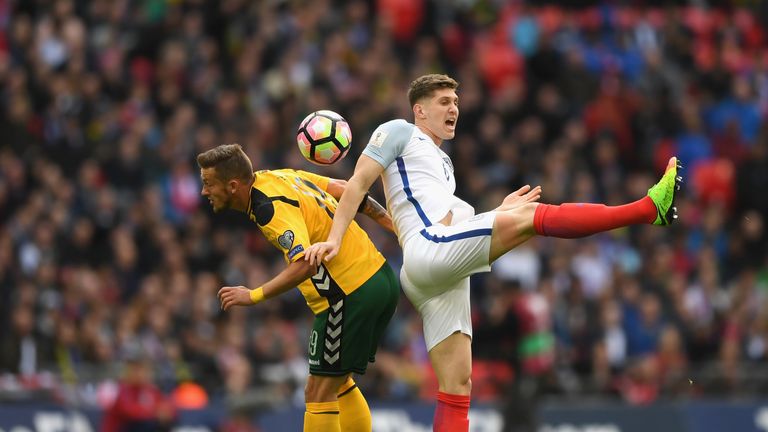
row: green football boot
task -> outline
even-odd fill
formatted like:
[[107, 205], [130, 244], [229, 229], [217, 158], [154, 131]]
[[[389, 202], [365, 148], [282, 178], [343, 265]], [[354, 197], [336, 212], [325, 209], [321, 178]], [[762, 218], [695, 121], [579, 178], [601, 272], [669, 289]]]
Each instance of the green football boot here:
[[657, 216], [653, 223], [655, 225], [668, 225], [678, 218], [676, 207], [674, 205], [676, 192], [680, 190], [680, 185], [684, 179], [677, 172], [682, 169], [682, 165], [676, 157], [671, 157], [664, 174], [658, 183], [650, 188], [647, 195], [651, 198], [655, 205], [657, 210]]

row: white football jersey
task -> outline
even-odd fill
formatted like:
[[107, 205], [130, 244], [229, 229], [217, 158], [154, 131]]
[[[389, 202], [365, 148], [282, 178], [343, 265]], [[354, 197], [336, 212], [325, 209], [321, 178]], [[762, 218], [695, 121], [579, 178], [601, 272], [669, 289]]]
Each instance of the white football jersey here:
[[382, 178], [387, 207], [393, 220], [401, 247], [412, 237], [419, 234], [427, 237], [426, 228], [443, 219], [449, 211], [453, 212], [452, 224], [468, 219], [474, 215], [474, 208], [454, 195], [456, 187], [453, 164], [447, 154], [440, 149], [433, 141], [416, 126], [402, 119], [387, 122], [379, 126], [373, 133], [370, 140], [363, 153], [375, 160], [385, 168]]

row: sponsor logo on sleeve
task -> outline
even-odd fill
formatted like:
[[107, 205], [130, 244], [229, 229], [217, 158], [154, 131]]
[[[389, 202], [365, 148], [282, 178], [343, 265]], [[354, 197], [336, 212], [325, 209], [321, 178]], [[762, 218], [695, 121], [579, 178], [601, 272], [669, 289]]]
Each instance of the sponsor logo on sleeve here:
[[373, 147], [381, 148], [388, 135], [388, 133], [380, 130], [375, 132], [370, 141], [370, 145], [375, 146]]
[[291, 259], [299, 253], [304, 251], [303, 245], [298, 245], [291, 249], [288, 254], [288, 258]]

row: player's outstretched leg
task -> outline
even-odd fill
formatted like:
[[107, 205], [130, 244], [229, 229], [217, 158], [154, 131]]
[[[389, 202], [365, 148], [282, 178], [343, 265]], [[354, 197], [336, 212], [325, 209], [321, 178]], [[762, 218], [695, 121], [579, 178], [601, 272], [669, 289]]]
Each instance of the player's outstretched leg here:
[[650, 188], [647, 196], [634, 202], [618, 206], [606, 206], [602, 204], [578, 203], [568, 203], [557, 206], [541, 204], [536, 208], [533, 220], [533, 227], [537, 234], [565, 238], [577, 238], [630, 225], [645, 224], [668, 225], [676, 218], [675, 197], [682, 181], [679, 171], [682, 167], [677, 158], [672, 156], [669, 161], [665, 172], [657, 184]]
[[584, 203], [567, 203], [559, 205], [528, 203], [510, 210], [498, 212], [493, 227], [490, 254], [490, 262], [537, 234], [544, 236], [563, 238], [579, 238], [614, 229], [631, 225], [642, 224], [668, 225], [676, 218], [675, 197], [683, 180], [679, 173], [682, 166], [675, 157], [671, 157], [666, 170], [659, 182], [649, 189], [648, 195], [634, 202], [618, 206], [606, 206], [602, 204]]
[[657, 183], [648, 190], [647, 196], [651, 198], [657, 210], [657, 215], [653, 223], [655, 225], [670, 225], [677, 217], [677, 210], [674, 205], [675, 201], [676, 192], [680, 190], [680, 186], [683, 177], [678, 175], [678, 170], [682, 169], [682, 165], [676, 157], [672, 157], [669, 161], [664, 174], [658, 183]]

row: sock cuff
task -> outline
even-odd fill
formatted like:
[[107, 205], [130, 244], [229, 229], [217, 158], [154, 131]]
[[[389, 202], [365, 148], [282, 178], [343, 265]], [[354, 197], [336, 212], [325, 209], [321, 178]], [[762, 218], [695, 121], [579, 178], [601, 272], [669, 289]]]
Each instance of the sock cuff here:
[[544, 227], [544, 218], [551, 205], [539, 203], [535, 210], [533, 221], [533, 227], [536, 233], [543, 236], [547, 236]]
[[350, 377], [339, 387], [337, 397], [341, 397], [351, 392], [356, 388], [356, 384], [354, 380]]
[[339, 405], [338, 401], [333, 401], [331, 402], [306, 402], [306, 412], [313, 414], [339, 414]]
[[451, 394], [438, 391], [437, 396], [437, 401], [445, 404], [452, 407], [469, 409], [470, 404], [470, 395], [463, 395]]
[[648, 208], [648, 214], [649, 218], [647, 221], [648, 224], [652, 224], [655, 220], [657, 215], [657, 211], [656, 206], [650, 196], [645, 196], [638, 201]]

